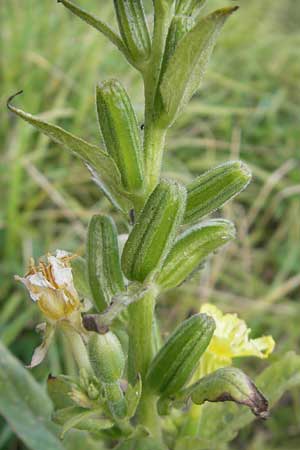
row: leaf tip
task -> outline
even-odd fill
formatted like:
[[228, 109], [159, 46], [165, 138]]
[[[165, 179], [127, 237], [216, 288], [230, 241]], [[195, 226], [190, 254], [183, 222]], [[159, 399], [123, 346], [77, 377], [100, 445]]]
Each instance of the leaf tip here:
[[19, 90], [19, 91], [15, 93], [8, 98], [6, 103], [7, 107], [10, 111], [14, 112], [14, 108], [15, 109], [12, 105], [12, 101], [15, 100], [13, 99], [19, 95], [23, 94], [23, 90]]

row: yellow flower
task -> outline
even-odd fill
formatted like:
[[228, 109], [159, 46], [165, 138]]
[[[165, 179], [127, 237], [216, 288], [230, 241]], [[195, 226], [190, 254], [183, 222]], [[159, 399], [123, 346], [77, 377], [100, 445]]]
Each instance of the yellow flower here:
[[201, 358], [200, 367], [200, 374], [203, 376], [208, 374], [219, 368], [228, 366], [232, 364], [232, 358], [248, 356], [254, 356], [260, 358], [266, 358], [272, 353], [275, 344], [272, 336], [265, 336], [250, 340], [249, 335], [251, 331], [243, 320], [239, 319], [236, 314], [224, 314], [215, 306], [211, 304], [204, 304], [201, 308], [201, 313], [205, 313], [213, 317], [216, 324], [216, 328], [212, 339], [207, 350]]
[[31, 261], [29, 271], [24, 277], [15, 276], [15, 278], [20, 281], [26, 286], [33, 301], [37, 303], [40, 309], [47, 318], [51, 321], [55, 321], [65, 319], [80, 308], [80, 302], [78, 294], [74, 286], [72, 272], [70, 265], [70, 260], [74, 257], [62, 250], [57, 250], [55, 256], [49, 254], [46, 259], [46, 262], [40, 261], [36, 267], [33, 258]]

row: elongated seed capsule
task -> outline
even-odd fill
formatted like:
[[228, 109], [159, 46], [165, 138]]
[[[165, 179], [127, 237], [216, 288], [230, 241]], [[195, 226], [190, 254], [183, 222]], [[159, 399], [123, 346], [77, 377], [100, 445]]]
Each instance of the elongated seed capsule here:
[[183, 387], [191, 377], [198, 365], [201, 356], [209, 344], [215, 328], [215, 322], [211, 317], [204, 314], [197, 314], [182, 322], [169, 338], [153, 360], [146, 378], [146, 386], [159, 395], [164, 396], [168, 396], [173, 394]]
[[117, 233], [116, 227], [112, 219], [108, 216], [94, 215], [89, 223], [87, 245], [87, 263], [89, 283], [94, 302], [99, 312], [105, 310], [111, 300], [112, 296], [124, 289], [124, 283], [123, 276], [121, 271]]
[[143, 282], [150, 273], [155, 270], [159, 270], [165, 259], [169, 251], [174, 239], [178, 228], [181, 223], [184, 212], [186, 197], [186, 192], [185, 187], [176, 182], [167, 180], [163, 180], [157, 186], [147, 201], [139, 217], [137, 222], [133, 228], [125, 245], [122, 256], [122, 267], [125, 274], [128, 279]]
[[120, 379], [122, 376], [125, 366], [125, 358], [121, 344], [116, 335], [110, 331], [109, 331], [104, 334], [91, 333], [88, 343], [88, 352], [91, 365], [96, 375], [102, 383], [108, 406], [114, 417], [121, 418], [125, 417], [127, 410], [126, 402], [120, 384]]
[[231, 401], [248, 406], [256, 416], [263, 418], [267, 417], [268, 406], [268, 402], [249, 377], [240, 370], [232, 367], [226, 367], [218, 370], [201, 379], [186, 390], [190, 392], [193, 403], [200, 405], [207, 401], [213, 402], [224, 401]]
[[131, 192], [135, 192], [141, 190], [143, 185], [143, 163], [142, 146], [139, 129], [136, 116], [127, 93], [121, 83], [116, 80], [108, 80], [98, 85], [96, 89], [96, 96], [98, 119], [107, 150], [114, 160], [119, 169], [124, 187]]
[[147, 22], [144, 11], [142, 0], [114, 0], [114, 4], [118, 22], [120, 32], [124, 42], [130, 53], [133, 60], [137, 63], [145, 61], [149, 58], [151, 51], [151, 41]]
[[251, 179], [251, 173], [248, 167], [240, 161], [232, 161], [220, 165], [204, 173], [187, 186], [188, 195], [184, 221], [187, 223], [194, 223], [203, 217], [219, 208], [232, 198], [242, 191], [249, 183]]
[[203, 261], [209, 254], [225, 244], [235, 237], [235, 226], [229, 221], [221, 219], [216, 219], [195, 225], [187, 230], [179, 236], [167, 257], [156, 281], [162, 290], [166, 290], [171, 289], [179, 285], [184, 281], [196, 270], [197, 270]]
[[177, 1], [176, 10], [176, 14], [182, 14], [191, 15], [198, 11], [203, 7], [206, 2], [206, 0], [179, 0]]

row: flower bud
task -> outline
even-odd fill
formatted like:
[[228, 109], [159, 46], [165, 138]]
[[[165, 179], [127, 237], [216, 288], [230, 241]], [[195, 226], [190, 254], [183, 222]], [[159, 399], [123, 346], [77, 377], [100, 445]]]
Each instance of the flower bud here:
[[193, 403], [200, 405], [206, 401], [213, 402], [231, 401], [248, 406], [255, 415], [261, 418], [266, 418], [268, 410], [268, 402], [249, 377], [240, 370], [232, 367], [228, 367], [220, 369], [201, 379], [186, 390], [190, 392]]
[[147, 23], [144, 11], [142, 0], [114, 0], [114, 4], [118, 22], [120, 32], [124, 42], [133, 60], [138, 64], [144, 62], [150, 57], [151, 49], [151, 42]]
[[178, 237], [173, 247], [168, 255], [156, 281], [162, 290], [171, 289], [179, 285], [187, 279], [201, 264], [208, 255], [235, 237], [235, 229], [233, 224], [226, 220], [217, 219], [198, 224], [190, 228]]
[[160, 182], [150, 196], [129, 236], [124, 248], [122, 258], [122, 267], [125, 274], [128, 279], [143, 282], [150, 273], [155, 270], [159, 270], [165, 259], [173, 242], [184, 213], [186, 194], [185, 188], [176, 182], [165, 180]]
[[107, 216], [94, 215], [89, 223], [87, 245], [87, 262], [89, 283], [94, 302], [99, 312], [105, 310], [114, 295], [124, 289], [124, 283], [123, 276], [121, 271], [119, 253], [118, 240], [116, 227], [112, 219]]
[[104, 334], [91, 333], [88, 343], [88, 350], [90, 362], [97, 377], [104, 383], [112, 383], [120, 379], [124, 370], [125, 364], [125, 357], [122, 349], [121, 344], [116, 335], [109, 331]]
[[142, 147], [139, 129], [136, 116], [126, 90], [123, 87], [117, 80], [109, 80], [98, 85], [96, 89], [96, 95], [98, 118], [101, 130], [105, 143], [107, 151], [114, 160], [120, 172], [123, 184], [126, 189], [131, 192], [135, 192], [142, 189], [143, 181], [143, 160]]
[[215, 327], [213, 319], [205, 314], [197, 314], [184, 321], [173, 333], [166, 342], [155, 357], [149, 369], [146, 379], [146, 386], [159, 395], [166, 397], [175, 393], [179, 390], [186, 384], [193, 374], [199, 363], [200, 357], [206, 349], [212, 337]]
[[187, 186], [187, 202], [185, 214], [185, 223], [194, 223], [222, 206], [229, 200], [245, 189], [251, 179], [251, 173], [246, 165], [240, 161], [232, 161], [220, 165], [204, 173]]

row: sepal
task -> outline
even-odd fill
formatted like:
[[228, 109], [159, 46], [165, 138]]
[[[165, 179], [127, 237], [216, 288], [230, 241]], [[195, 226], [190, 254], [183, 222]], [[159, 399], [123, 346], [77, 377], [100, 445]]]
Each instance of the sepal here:
[[87, 245], [87, 263], [89, 284], [94, 302], [99, 312], [104, 311], [110, 303], [113, 296], [124, 290], [124, 282], [121, 270], [120, 263], [118, 240], [116, 227], [112, 219], [108, 216], [94, 215], [89, 223]]
[[229, 221], [221, 219], [213, 220], [198, 224], [188, 229], [178, 237], [173, 247], [168, 255], [164, 264], [156, 280], [157, 284], [162, 291], [174, 288], [183, 282], [200, 267], [206, 257], [235, 237], [235, 226]]
[[146, 379], [146, 387], [158, 395], [167, 397], [179, 391], [187, 382], [191, 378], [199, 363], [200, 358], [208, 346], [213, 334], [215, 327], [213, 319], [205, 314], [196, 314], [188, 319], [178, 326], [157, 354], [151, 364]]
[[185, 207], [186, 195], [186, 191], [184, 187], [176, 182], [165, 180], [159, 183], [147, 201], [139, 217], [137, 222], [133, 228], [125, 245], [122, 256], [122, 268], [125, 274], [128, 279], [143, 282], [149, 274], [160, 269], [171, 247], [180, 223], [181, 225]]
[[187, 201], [184, 222], [190, 224], [198, 221], [205, 216], [213, 212], [222, 206], [228, 201], [245, 189], [251, 180], [251, 173], [247, 165], [240, 161], [231, 161], [220, 165], [206, 172], [198, 177], [187, 186]]

